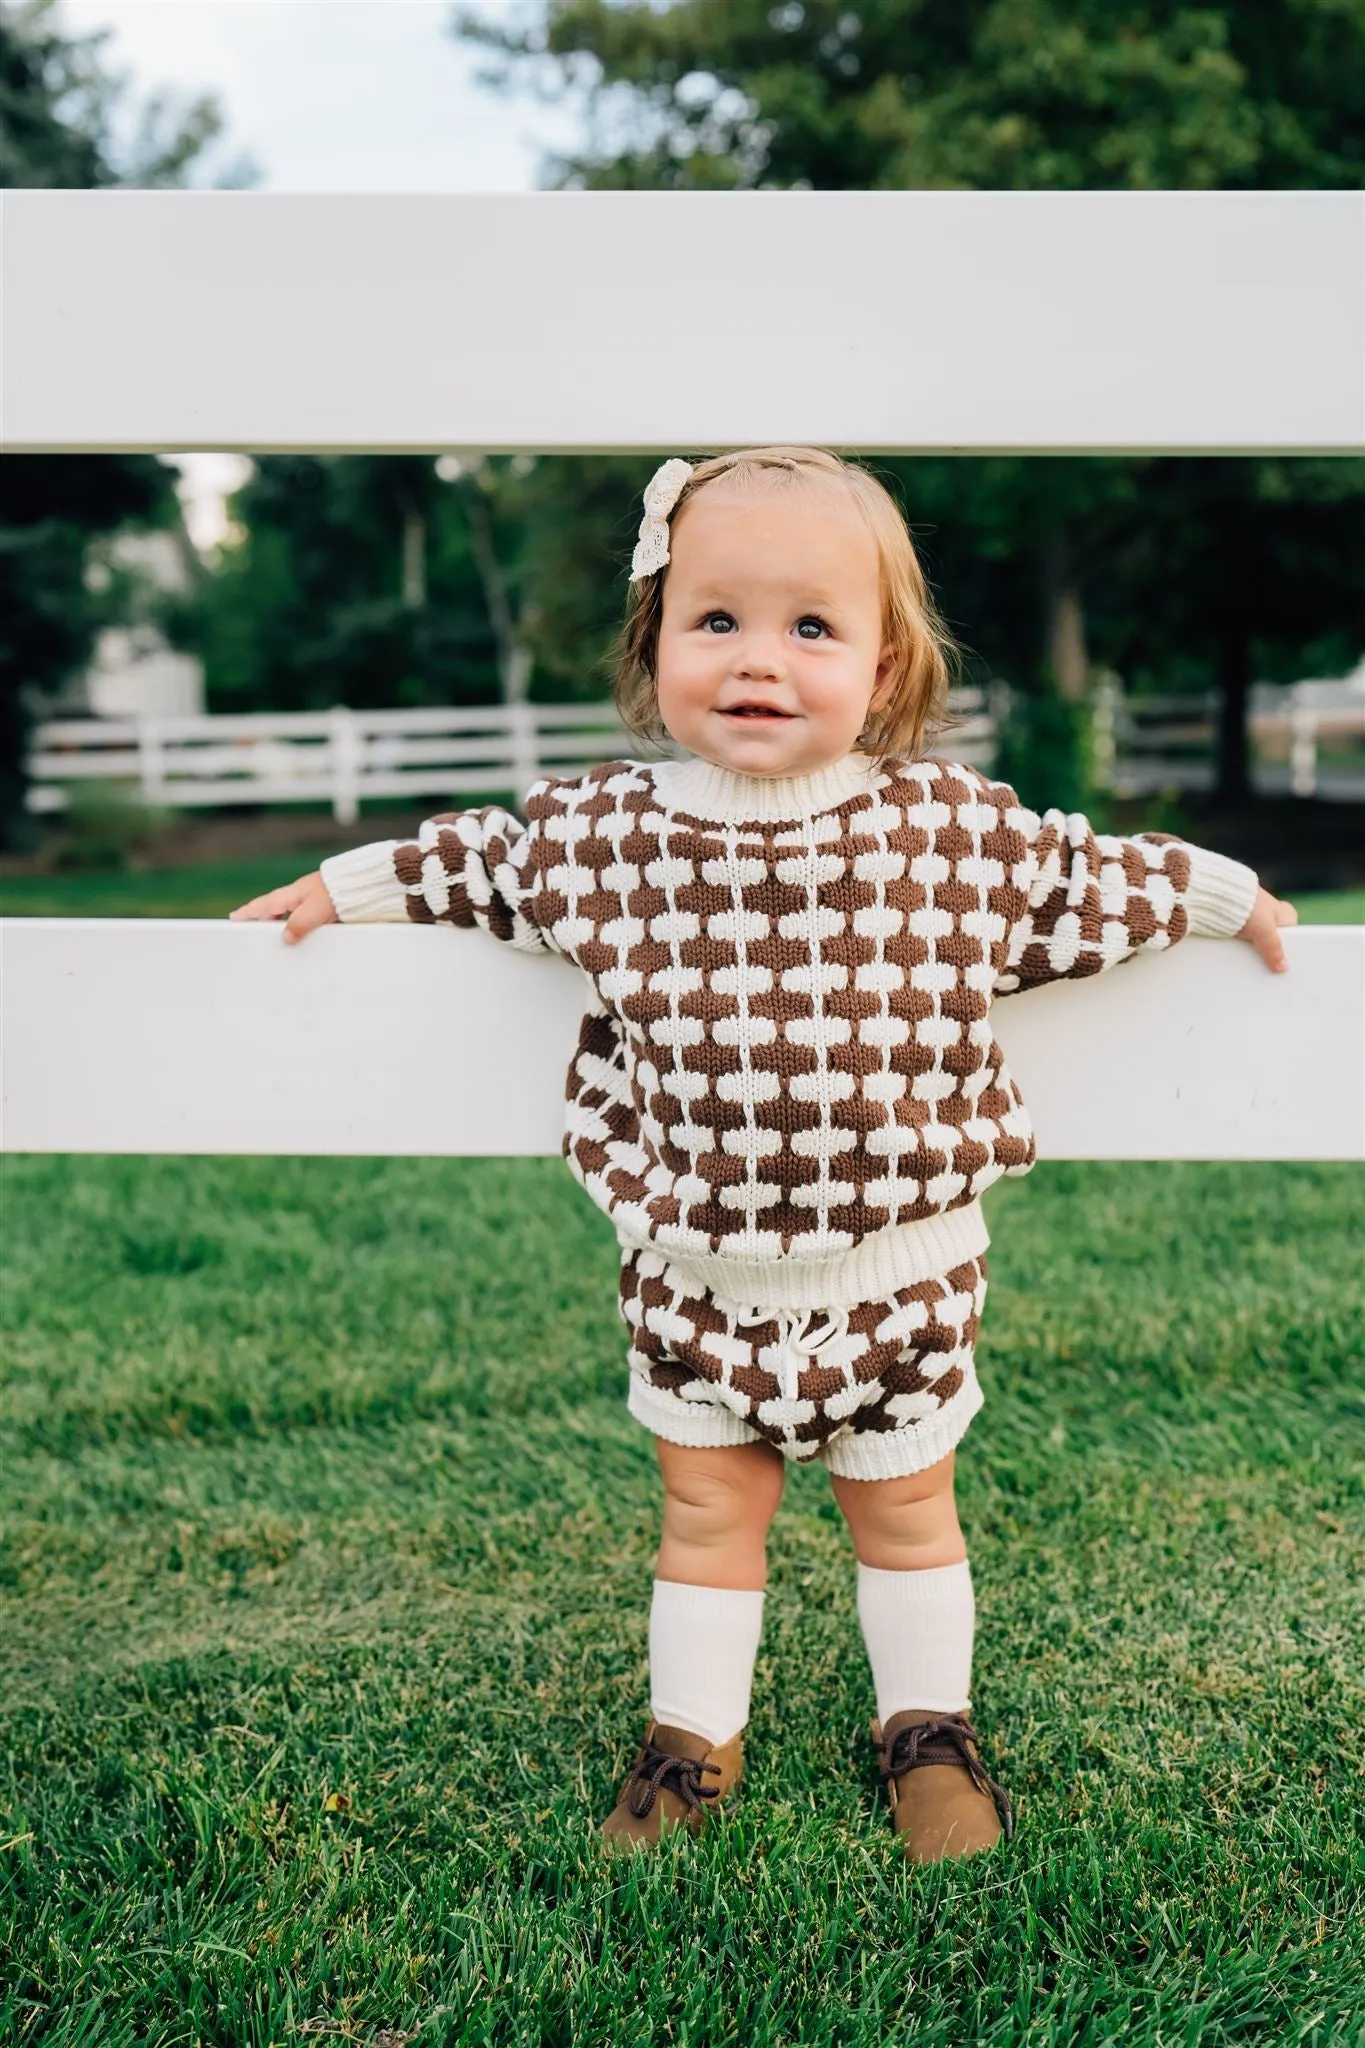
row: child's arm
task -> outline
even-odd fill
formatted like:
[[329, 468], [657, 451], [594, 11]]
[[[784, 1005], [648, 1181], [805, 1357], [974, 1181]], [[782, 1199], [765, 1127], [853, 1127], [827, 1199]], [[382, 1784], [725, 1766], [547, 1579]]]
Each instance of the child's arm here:
[[1239, 937], [1254, 945], [1271, 968], [1282, 972], [1286, 965], [1278, 928], [1298, 922], [1294, 910], [1262, 889], [1252, 868], [1167, 834], [1152, 832], [1128, 836], [1097, 834], [1083, 815], [1054, 809], [1040, 815], [1027, 809], [1007, 785], [990, 785], [988, 801], [996, 804], [1000, 830], [986, 839], [999, 845], [1006, 871], [1006, 900], [1011, 902], [1005, 966], [995, 992], [1006, 994], [1061, 978], [1076, 978], [1103, 971], [1143, 952], [1165, 949], [1185, 935]]
[[413, 840], [374, 842], [322, 861], [319, 870], [247, 903], [230, 913], [235, 921], [285, 918], [284, 938], [291, 944], [327, 922], [410, 921], [482, 928], [522, 951], [556, 950], [549, 934], [536, 920], [534, 901], [535, 836], [520, 821], [496, 805], [463, 812], [437, 815], [423, 822]]

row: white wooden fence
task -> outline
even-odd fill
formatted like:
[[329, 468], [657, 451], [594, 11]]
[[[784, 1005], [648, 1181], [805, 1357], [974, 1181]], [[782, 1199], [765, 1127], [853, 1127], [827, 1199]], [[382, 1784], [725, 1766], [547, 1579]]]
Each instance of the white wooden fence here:
[[[565, 1072], [589, 989], [583, 975], [555, 958], [522, 956], [478, 933], [394, 925], [326, 928], [287, 948], [276, 926], [176, 920], [3, 921], [4, 1146], [23, 1151], [403, 1155], [555, 1153], [560, 1147]], [[1358, 1158], [1365, 1155], [1365, 929], [1306, 928], [1288, 933], [1289, 974], [1273, 976], [1245, 944], [1196, 940], [1081, 983], [1063, 983], [996, 1002], [992, 1022], [1035, 1118], [1042, 1154], [1056, 1158]]]
[[[866, 450], [1357, 453], [1365, 449], [1365, 193], [981, 193], [545, 194], [491, 198], [12, 192], [0, 194], [0, 423], [13, 450], [666, 450], [797, 439]], [[3, 925], [6, 1144], [28, 1150], [539, 1151], [553, 1144], [568, 1041], [583, 983], [555, 961], [528, 961], [460, 934], [396, 927], [324, 930], [293, 950], [268, 926], [30, 921]], [[1290, 974], [1276, 978], [1242, 945], [1195, 941], [1112, 974], [1007, 1000], [997, 1019], [1051, 1157], [1354, 1157], [1362, 1151], [1365, 933], [1310, 929], [1288, 934]], [[754, 281], [805, 276], [820, 250], [820, 286], [800, 306]]]
[[[339, 823], [355, 823], [361, 800], [426, 798], [523, 791], [544, 772], [572, 773], [616, 754], [639, 755], [642, 745], [622, 728], [611, 704], [546, 706], [521, 704], [474, 709], [430, 708], [388, 711], [354, 711], [342, 706], [320, 713], [228, 715], [49, 721], [37, 727], [29, 760], [28, 808], [50, 814], [68, 806], [71, 788], [94, 782], [125, 783], [147, 805], [175, 808], [326, 801]], [[944, 742], [955, 756], [989, 768], [995, 755], [995, 725], [984, 690], [955, 692], [951, 736]]]
[[[354, 824], [362, 800], [444, 798], [523, 791], [543, 772], [571, 772], [619, 752], [638, 754], [640, 744], [622, 729], [610, 705], [524, 705], [367, 711], [338, 706], [324, 712], [50, 720], [37, 726], [28, 764], [27, 808], [46, 815], [66, 809], [73, 788], [102, 782], [124, 786], [152, 807], [182, 808], [327, 802], [339, 823]], [[1284, 757], [1257, 762], [1253, 779], [1267, 793], [1365, 800], [1365, 694], [1344, 684], [1261, 688], [1250, 722], [1253, 740]], [[1212, 787], [1217, 696], [1128, 700], [1108, 689], [1098, 699], [1098, 784], [1124, 796]], [[998, 717], [1008, 693], [1001, 687], [953, 692], [952, 723], [935, 748], [988, 770], [996, 765]], [[1355, 754], [1322, 774], [1318, 764], [1319, 739], [1354, 742]]]
[[339, 823], [354, 823], [361, 801], [523, 791], [543, 772], [574, 773], [628, 745], [611, 705], [515, 706], [470, 709], [434, 708], [358, 712], [339, 705], [326, 712], [54, 721], [38, 726], [29, 764], [28, 808], [45, 814], [65, 808], [72, 787], [93, 781], [126, 781], [148, 805], [175, 808], [327, 801]]

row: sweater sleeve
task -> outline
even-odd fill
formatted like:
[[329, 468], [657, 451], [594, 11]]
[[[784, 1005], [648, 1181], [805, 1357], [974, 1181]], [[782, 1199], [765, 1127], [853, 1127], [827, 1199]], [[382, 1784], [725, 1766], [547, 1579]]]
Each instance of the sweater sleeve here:
[[498, 806], [434, 816], [421, 824], [414, 839], [372, 842], [321, 862], [320, 873], [341, 922], [407, 921], [482, 928], [520, 951], [557, 951], [550, 930], [538, 922], [535, 909], [538, 833]]
[[1123, 836], [1097, 833], [1083, 814], [1050, 809], [1040, 815], [1023, 806], [1009, 787], [995, 786], [1008, 879], [1004, 900], [1008, 903], [1005, 963], [995, 990], [1004, 995], [1062, 978], [1079, 978], [1109, 969], [1144, 952], [1164, 950], [1185, 936], [1228, 937], [1238, 934], [1250, 913], [1260, 885], [1253, 869], [1160, 831]]

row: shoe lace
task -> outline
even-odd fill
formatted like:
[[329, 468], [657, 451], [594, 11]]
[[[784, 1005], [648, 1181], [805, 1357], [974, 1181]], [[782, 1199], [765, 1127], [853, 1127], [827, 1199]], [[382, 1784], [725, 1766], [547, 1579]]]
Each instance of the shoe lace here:
[[719, 1788], [701, 1784], [702, 1771], [720, 1776], [720, 1766], [673, 1754], [646, 1742], [634, 1765], [626, 1786], [629, 1809], [635, 1817], [643, 1819], [649, 1814], [661, 1789], [673, 1790], [691, 1810], [704, 1811], [704, 1801], [719, 1798]]
[[966, 1769], [975, 1788], [994, 1800], [1007, 1841], [1013, 1836], [1013, 1806], [1004, 1788], [987, 1773], [976, 1750], [976, 1732], [965, 1715], [942, 1715], [902, 1726], [890, 1741], [877, 1744], [882, 1757], [881, 1774], [884, 1782], [924, 1764], [959, 1764]]

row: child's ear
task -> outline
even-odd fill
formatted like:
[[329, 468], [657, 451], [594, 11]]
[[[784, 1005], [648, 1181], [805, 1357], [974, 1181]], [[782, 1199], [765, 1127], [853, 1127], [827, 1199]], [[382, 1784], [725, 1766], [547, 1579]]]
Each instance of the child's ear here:
[[887, 643], [882, 649], [877, 668], [873, 692], [869, 705], [869, 711], [881, 711], [892, 694], [898, 678], [899, 661], [896, 649]]

